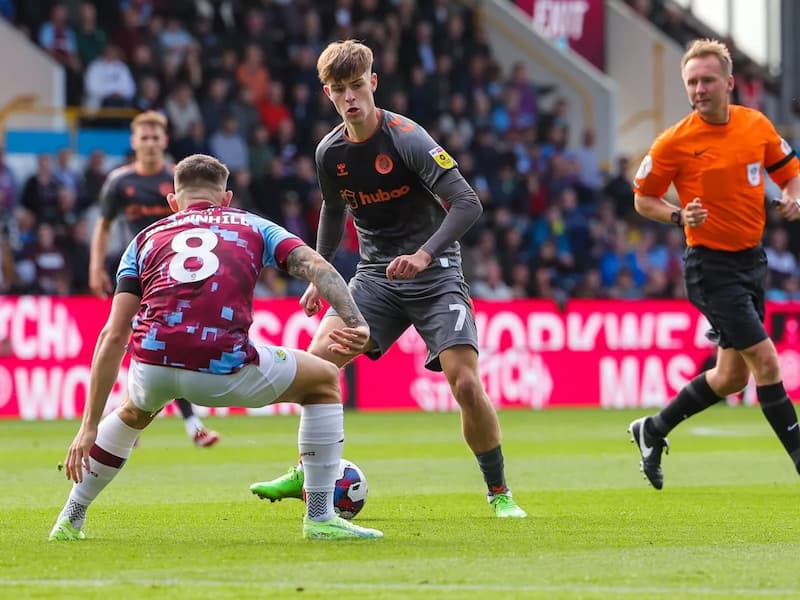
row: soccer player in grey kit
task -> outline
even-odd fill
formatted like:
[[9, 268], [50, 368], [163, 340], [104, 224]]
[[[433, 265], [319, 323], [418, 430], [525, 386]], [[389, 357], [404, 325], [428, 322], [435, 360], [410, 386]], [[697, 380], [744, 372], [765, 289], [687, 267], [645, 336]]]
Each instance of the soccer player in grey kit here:
[[[360, 245], [360, 263], [349, 285], [354, 298], [371, 329], [371, 339], [365, 354], [372, 359], [380, 358], [408, 327], [413, 324], [427, 345], [426, 368], [444, 372], [461, 410], [462, 434], [475, 455], [487, 486], [487, 498], [497, 518], [522, 518], [528, 515], [514, 500], [506, 482], [498, 418], [479, 377], [477, 330], [467, 285], [464, 280], [458, 241], [479, 218], [482, 208], [476, 194], [458, 170], [455, 160], [421, 127], [406, 117], [375, 107], [374, 98], [378, 77], [372, 70], [373, 54], [370, 48], [354, 40], [331, 43], [318, 58], [317, 69], [324, 92], [344, 120], [318, 144], [316, 155], [318, 176], [324, 200], [318, 228], [317, 252], [330, 261], [343, 237], [348, 208], [353, 215]], [[253, 484], [250, 491], [264, 499], [302, 498], [302, 464], [275, 480]], [[329, 309], [309, 347], [309, 351], [342, 367], [356, 356], [330, 353], [330, 332], [342, 327], [341, 317]], [[321, 309], [320, 294], [312, 282], [300, 300], [307, 315], [314, 315]]]

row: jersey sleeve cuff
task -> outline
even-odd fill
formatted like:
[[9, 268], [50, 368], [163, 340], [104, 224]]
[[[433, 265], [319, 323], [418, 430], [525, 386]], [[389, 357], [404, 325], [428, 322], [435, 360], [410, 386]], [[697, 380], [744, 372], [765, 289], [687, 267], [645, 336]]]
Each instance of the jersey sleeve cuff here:
[[118, 280], [115, 294], [117, 293], [126, 292], [131, 293], [141, 298], [143, 295], [141, 285], [139, 279], [135, 277], [123, 277]]
[[300, 246], [306, 246], [305, 242], [299, 238], [291, 237], [282, 241], [278, 244], [274, 254], [276, 263], [281, 270], [286, 271], [286, 260], [291, 251]]

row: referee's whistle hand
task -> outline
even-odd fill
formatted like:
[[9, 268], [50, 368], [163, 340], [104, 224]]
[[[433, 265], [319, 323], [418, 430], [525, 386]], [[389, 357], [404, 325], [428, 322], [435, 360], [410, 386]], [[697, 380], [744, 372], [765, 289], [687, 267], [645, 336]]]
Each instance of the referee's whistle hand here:
[[776, 205], [777, 212], [784, 218], [790, 221], [794, 221], [800, 219], [800, 198], [792, 198], [784, 195]]
[[702, 225], [708, 217], [708, 210], [703, 207], [701, 199], [699, 197], [695, 197], [692, 201], [685, 206], [683, 210], [683, 217], [685, 224], [689, 227], [697, 227]]

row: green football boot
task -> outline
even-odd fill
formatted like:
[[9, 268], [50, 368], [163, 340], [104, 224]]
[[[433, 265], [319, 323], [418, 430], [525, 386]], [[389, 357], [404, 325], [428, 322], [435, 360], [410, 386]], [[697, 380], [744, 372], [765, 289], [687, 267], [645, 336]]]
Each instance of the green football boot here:
[[288, 498], [303, 499], [303, 492], [304, 474], [302, 470], [299, 466], [292, 466], [285, 475], [269, 481], [253, 483], [250, 487], [250, 491], [261, 499], [268, 499], [272, 502]]
[[314, 521], [305, 516], [303, 523], [303, 538], [311, 540], [325, 540], [334, 541], [354, 539], [373, 539], [384, 538], [383, 531], [358, 526], [338, 516], [326, 521]]
[[85, 534], [80, 530], [72, 526], [68, 518], [64, 517], [56, 522], [49, 535], [48, 540], [51, 541], [75, 541], [85, 539]]
[[510, 493], [500, 493], [502, 494], [497, 494], [490, 498], [489, 502], [497, 518], [526, 518], [527, 514], [513, 499]]

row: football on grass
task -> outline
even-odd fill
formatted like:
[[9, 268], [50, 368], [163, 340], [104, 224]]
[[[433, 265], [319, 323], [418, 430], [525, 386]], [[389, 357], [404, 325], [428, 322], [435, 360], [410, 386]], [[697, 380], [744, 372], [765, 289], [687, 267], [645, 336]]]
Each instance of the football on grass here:
[[367, 481], [363, 472], [354, 462], [342, 459], [340, 463], [335, 484], [334, 495], [334, 507], [337, 514], [346, 519], [352, 519], [361, 511], [366, 501], [368, 492]]

